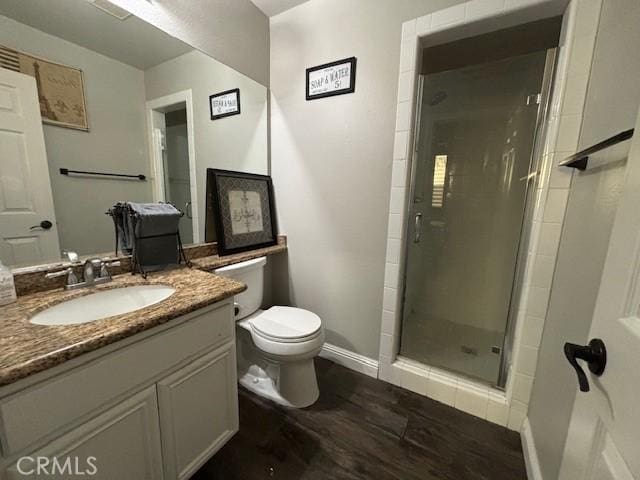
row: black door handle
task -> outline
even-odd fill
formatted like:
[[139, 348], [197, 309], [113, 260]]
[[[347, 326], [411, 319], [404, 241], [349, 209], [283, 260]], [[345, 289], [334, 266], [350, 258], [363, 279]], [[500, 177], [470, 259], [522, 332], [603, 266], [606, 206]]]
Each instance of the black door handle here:
[[566, 357], [571, 365], [577, 373], [580, 391], [587, 392], [590, 390], [588, 379], [583, 369], [578, 363], [577, 359], [585, 360], [588, 364], [589, 370], [595, 375], [600, 376], [604, 372], [607, 360], [606, 350], [604, 342], [600, 339], [592, 339], [587, 346], [578, 345], [566, 342], [564, 346], [564, 352]]
[[30, 226], [30, 230], [32, 230], [40, 228], [45, 230], [49, 230], [54, 225], [48, 220], [44, 220], [38, 224], [31, 227]]

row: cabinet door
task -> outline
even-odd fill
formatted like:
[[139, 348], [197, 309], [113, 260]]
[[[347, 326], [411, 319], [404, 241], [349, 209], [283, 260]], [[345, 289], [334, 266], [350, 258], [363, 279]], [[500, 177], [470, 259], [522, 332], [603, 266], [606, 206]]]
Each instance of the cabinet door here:
[[238, 429], [238, 405], [236, 375], [235, 343], [230, 343], [225, 346], [206, 354], [184, 368], [165, 378], [157, 384], [165, 475], [166, 479], [187, 479], [221, 447]]
[[56, 439], [45, 447], [19, 459], [7, 471], [8, 480], [29, 478], [66, 479], [84, 477], [94, 479], [117, 480], [157, 480], [163, 478], [156, 389], [154, 385], [118, 404], [79, 427]]

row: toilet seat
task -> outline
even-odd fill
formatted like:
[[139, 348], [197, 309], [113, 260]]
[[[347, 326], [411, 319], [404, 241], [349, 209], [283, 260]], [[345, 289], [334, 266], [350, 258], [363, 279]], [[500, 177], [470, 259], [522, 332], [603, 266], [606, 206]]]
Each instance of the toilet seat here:
[[314, 339], [321, 334], [321, 319], [315, 314], [306, 310], [292, 307], [275, 306], [263, 312], [250, 320], [251, 334], [272, 342], [285, 343], [304, 343]]
[[324, 334], [319, 317], [313, 313], [306, 310], [290, 307], [276, 306], [260, 313], [248, 321], [251, 335], [253, 342], [265, 357], [276, 363], [298, 361], [311, 359], [319, 353], [324, 343]]

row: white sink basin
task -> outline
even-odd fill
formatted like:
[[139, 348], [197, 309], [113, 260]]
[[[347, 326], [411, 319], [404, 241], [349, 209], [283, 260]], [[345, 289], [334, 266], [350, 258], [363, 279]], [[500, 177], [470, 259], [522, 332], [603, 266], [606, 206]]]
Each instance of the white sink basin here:
[[161, 285], [137, 285], [126, 287], [104, 290], [57, 304], [42, 311], [33, 316], [30, 320], [31, 324], [46, 325], [72, 325], [86, 323], [110, 317], [135, 311], [158, 303], [170, 297], [176, 290], [172, 287]]

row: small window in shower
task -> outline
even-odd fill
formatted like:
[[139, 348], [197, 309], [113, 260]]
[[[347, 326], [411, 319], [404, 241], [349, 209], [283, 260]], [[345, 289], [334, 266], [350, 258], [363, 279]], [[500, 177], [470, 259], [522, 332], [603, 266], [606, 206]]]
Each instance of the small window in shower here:
[[432, 196], [432, 207], [437, 208], [441, 208], [443, 205], [446, 173], [447, 159], [447, 155], [436, 155], [434, 159], [433, 185]]

